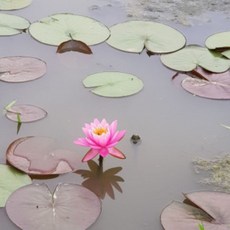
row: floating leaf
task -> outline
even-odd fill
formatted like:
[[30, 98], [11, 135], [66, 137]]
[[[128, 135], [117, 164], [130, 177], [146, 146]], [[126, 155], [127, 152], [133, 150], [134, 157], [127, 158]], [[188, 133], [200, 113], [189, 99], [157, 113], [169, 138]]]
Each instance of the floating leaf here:
[[138, 92], [142, 90], [143, 86], [143, 82], [140, 79], [133, 75], [125, 73], [115, 72], [100, 72], [102, 73], [98, 73], [91, 75], [90, 75], [83, 80], [83, 83], [85, 87], [90, 88], [94, 88], [90, 91], [95, 94], [106, 97], [120, 97], [127, 96], [138, 93]]
[[230, 38], [229, 40], [230, 35], [230, 31], [226, 31], [228, 32], [223, 32], [214, 34], [210, 36], [206, 39], [205, 44], [208, 49], [213, 49], [226, 48], [230, 48]]
[[141, 53], [144, 48], [154, 53], [167, 53], [175, 51], [181, 48], [185, 45], [186, 41], [185, 37], [178, 31], [166, 25], [159, 23], [147, 21], [130, 21], [122, 23], [110, 27], [111, 35], [107, 42], [111, 46], [118, 49], [123, 51], [137, 53]]
[[161, 55], [161, 60], [163, 64], [172, 69], [179, 71], [183, 71], [187, 72], [193, 70], [199, 66], [209, 71], [217, 73], [224, 72], [228, 70], [230, 66], [230, 60], [229, 60], [225, 58], [219, 53], [212, 51], [211, 51], [206, 48], [194, 45], [192, 45], [185, 47], [185, 48], [174, 53], [169, 54]]
[[25, 122], [31, 122], [39, 120], [44, 118], [47, 116], [47, 112], [41, 108], [33, 105], [12, 105], [7, 111], [6, 113], [6, 117], [11, 120], [14, 121], [19, 122], [18, 115], [20, 115], [20, 121], [24, 123]]
[[0, 36], [7, 36], [19, 34], [23, 32], [25, 30], [30, 26], [30, 22], [24, 18], [17, 16], [8, 14], [4, 14], [0, 13]]
[[57, 51], [57, 53], [62, 53], [70, 51], [75, 51], [87, 54], [92, 54], [92, 52], [89, 46], [84, 43], [84, 42], [74, 40], [70, 40], [65, 42], [64, 42], [59, 45]]
[[226, 193], [216, 192], [195, 192], [184, 196], [188, 199], [184, 201], [189, 204], [177, 202], [173, 202], [168, 206], [164, 209], [161, 215], [161, 222], [165, 230], [172, 230], [179, 229], [194, 230], [198, 229], [198, 225], [201, 221], [205, 230], [225, 230], [229, 229], [230, 216], [229, 213], [230, 198], [230, 194]]
[[1, 164], [0, 165], [0, 207], [4, 207], [6, 202], [6, 201], [12, 192], [13, 192], [17, 189], [23, 186], [31, 183], [31, 178], [27, 175], [17, 170], [10, 166]]
[[38, 22], [33, 23], [29, 28], [29, 31], [32, 37], [41, 42], [50, 45], [58, 46], [62, 43], [70, 40], [74, 40], [81, 41], [89, 45], [94, 45], [100, 43], [104, 41], [109, 37], [110, 33], [109, 29], [104, 25], [98, 21], [87, 17], [66, 13], [67, 14], [55, 14], [48, 17], [42, 19]]
[[0, 0], [0, 10], [14, 10], [24, 8], [31, 4], [32, 0]]
[[[230, 99], [230, 71], [224, 72], [225, 73], [214, 74], [206, 71], [201, 68], [197, 68], [196, 72], [205, 77], [208, 80], [198, 78], [196, 77], [187, 77], [183, 80], [181, 84], [184, 89], [189, 92], [195, 95], [202, 97], [213, 99]], [[187, 76], [189, 75], [182, 74], [181, 75]]]
[[98, 197], [93, 192], [79, 185], [71, 184], [59, 184], [53, 193], [51, 193], [48, 187], [44, 184], [34, 184], [27, 186], [25, 186], [15, 191], [8, 199], [6, 205], [6, 211], [10, 219], [20, 228], [24, 230], [29, 230], [33, 229], [40, 230], [48, 229], [63, 230], [84, 230], [91, 226], [98, 218], [101, 212], [101, 203]]
[[0, 58], [0, 80], [7, 82], [16, 82], [14, 83], [20, 82], [24, 82], [34, 80], [39, 78], [43, 76], [46, 72], [46, 63], [43, 61], [39, 59], [33, 57], [13, 56], [11, 57], [6, 57]]
[[60, 174], [74, 171], [78, 168], [81, 163], [81, 158], [80, 154], [64, 149], [58, 148], [58, 143], [51, 138], [45, 137], [23, 137], [25, 138], [20, 138], [11, 143], [8, 148], [6, 154], [7, 159], [10, 164], [19, 169], [29, 174], [41, 175]]
[[230, 59], [230, 50], [228, 49], [220, 53], [223, 55], [223, 56], [229, 59]]

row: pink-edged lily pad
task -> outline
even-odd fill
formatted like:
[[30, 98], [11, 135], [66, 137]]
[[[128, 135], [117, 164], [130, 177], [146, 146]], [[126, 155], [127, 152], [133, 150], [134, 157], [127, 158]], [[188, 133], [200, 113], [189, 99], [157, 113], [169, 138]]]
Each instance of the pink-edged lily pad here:
[[187, 91], [193, 94], [194, 95], [206, 98], [213, 99], [230, 99], [230, 71], [229, 71], [222, 73], [212, 73], [205, 70], [201, 68], [197, 68], [197, 69], [193, 71], [190, 73], [185, 74], [181, 73], [178, 74], [175, 79], [183, 79], [181, 82], [181, 86]]
[[16, 82], [14, 83], [21, 82], [25, 82], [29, 81], [34, 80], [43, 76], [46, 72], [46, 63], [43, 61], [37, 58], [31, 57], [17, 56], [13, 56], [11, 57], [6, 57], [0, 58], [0, 79], [1, 81], [10, 82]]
[[7, 109], [6, 116], [7, 118], [13, 121], [18, 122], [18, 114], [19, 114], [21, 122], [31, 122], [43, 119], [44, 118], [47, 116], [47, 112], [43, 109], [39, 107], [32, 105], [13, 105], [8, 111]]
[[50, 175], [61, 174], [74, 171], [80, 167], [81, 161], [81, 156], [75, 152], [64, 149], [58, 147], [58, 143], [54, 139], [46, 137], [37, 137], [31, 136], [29, 137], [23, 137], [16, 140], [10, 144], [6, 152], [6, 157], [8, 162], [12, 165], [20, 170], [32, 175]]
[[161, 215], [161, 222], [165, 230], [185, 229], [188, 230], [199, 230], [199, 224], [202, 223], [205, 230], [229, 230], [230, 216], [229, 212], [230, 202], [230, 194], [221, 192], [205, 192], [196, 192], [188, 194], [185, 194], [186, 199], [183, 203], [174, 201], [164, 209]]
[[74, 184], [59, 184], [52, 194], [46, 184], [33, 184], [31, 185], [22, 187], [14, 192], [8, 199], [6, 205], [6, 211], [10, 219], [20, 228], [24, 230], [46, 230], [82, 230], [86, 229], [96, 221], [101, 212], [101, 202], [95, 194], [82, 186]]

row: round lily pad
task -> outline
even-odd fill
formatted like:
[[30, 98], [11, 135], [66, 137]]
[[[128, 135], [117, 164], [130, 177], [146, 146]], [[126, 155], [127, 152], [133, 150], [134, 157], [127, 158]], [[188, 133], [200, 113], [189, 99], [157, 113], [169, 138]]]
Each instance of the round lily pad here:
[[34, 229], [39, 230], [49, 229], [58, 230], [81, 230], [88, 229], [98, 218], [101, 212], [101, 202], [95, 194], [82, 186], [74, 184], [59, 184], [52, 194], [46, 184], [33, 184], [31, 185], [25, 186], [15, 191], [8, 199], [6, 205], [6, 211], [10, 219], [20, 228], [24, 230], [30, 230]]
[[228, 32], [223, 32], [214, 34], [210, 36], [206, 39], [205, 44], [208, 49], [212, 49], [225, 48], [230, 48], [230, 38], [229, 40], [230, 35], [230, 31], [226, 31]]
[[201, 79], [201, 78], [187, 76], [182, 82], [181, 84], [184, 89], [189, 92], [195, 95], [202, 97], [213, 99], [230, 99], [230, 73], [229, 71], [222, 73], [216, 73], [216, 74], [205, 71], [203, 69], [199, 68], [195, 71], [200, 75], [205, 77], [205, 79]]
[[190, 45], [174, 53], [161, 55], [161, 60], [164, 65], [174, 70], [186, 72], [194, 70], [197, 66], [199, 66], [209, 71], [217, 73], [224, 72], [228, 70], [230, 66], [230, 60], [229, 60], [225, 58], [219, 53], [212, 51], [211, 51], [206, 48], [194, 45]]
[[0, 165], [0, 207], [4, 207], [6, 202], [6, 201], [12, 192], [21, 187], [28, 184], [31, 184], [31, 179], [28, 175], [21, 172], [10, 166], [1, 164]]
[[104, 41], [109, 37], [110, 33], [109, 29], [104, 25], [98, 21], [88, 17], [76, 15], [68, 13], [64, 13], [60, 14], [55, 14], [48, 17], [44, 18], [39, 21], [34, 23], [29, 27], [29, 31], [32, 37], [41, 42], [50, 45], [58, 46], [62, 43], [71, 40], [75, 40], [83, 42], [89, 45], [94, 45], [100, 43]]
[[6, 152], [6, 157], [9, 163], [20, 170], [32, 175], [50, 175], [61, 174], [74, 171], [80, 166], [81, 162], [81, 156], [75, 152], [60, 148], [58, 148], [58, 143], [54, 139], [46, 137], [37, 137], [32, 136], [20, 138], [11, 143], [8, 148]]
[[19, 113], [21, 123], [22, 122], [31, 122], [43, 119], [44, 118], [47, 116], [47, 112], [43, 109], [39, 107], [32, 105], [13, 105], [6, 113], [6, 117], [11, 120], [17, 122], [18, 122], [18, 115]]
[[7, 36], [19, 34], [21, 33], [25, 30], [30, 26], [30, 22], [24, 18], [21, 18], [23, 17], [13, 15], [0, 13], [0, 36]]
[[93, 88], [91, 92], [98, 95], [106, 97], [122, 97], [132, 95], [137, 93], [142, 90], [143, 86], [143, 82], [140, 79], [133, 75], [125, 73], [117, 72], [100, 72], [102, 73], [98, 73], [91, 75], [90, 75], [83, 80], [83, 83], [85, 87], [89, 88]]
[[45, 62], [37, 58], [32, 57], [18, 56], [12, 56], [10, 57], [4, 57], [0, 58], [0, 79], [1, 81], [18, 83], [16, 82], [24, 82], [34, 80], [39, 78], [43, 76], [46, 72], [47, 67]]
[[0, 0], [0, 10], [14, 10], [24, 8], [31, 4], [32, 0]]
[[123, 51], [137, 53], [141, 53], [144, 48], [154, 53], [167, 53], [175, 51], [182, 48], [185, 45], [186, 41], [185, 37], [178, 31], [166, 25], [159, 23], [147, 21], [129, 21], [123, 23], [117, 24], [111, 27], [110, 26], [111, 35], [107, 41], [109, 45], [115, 48]]
[[161, 215], [161, 222], [165, 230], [170, 230], [181, 229], [192, 230], [199, 229], [199, 224], [202, 223], [205, 230], [226, 230], [229, 228], [229, 224], [230, 216], [228, 211], [230, 203], [230, 194], [221, 192], [211, 192], [206, 191], [202, 192], [196, 192], [184, 195], [186, 199], [183, 203], [174, 201], [164, 209]]

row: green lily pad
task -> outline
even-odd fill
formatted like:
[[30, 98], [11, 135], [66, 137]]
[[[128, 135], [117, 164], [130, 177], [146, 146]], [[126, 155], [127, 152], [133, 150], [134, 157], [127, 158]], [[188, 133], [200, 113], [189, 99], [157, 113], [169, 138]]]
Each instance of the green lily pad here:
[[43, 43], [50, 45], [58, 46], [62, 43], [70, 40], [74, 40], [81, 41], [89, 45], [94, 45], [100, 43], [104, 41], [109, 37], [110, 33], [109, 29], [104, 25], [98, 21], [91, 18], [72, 14], [66, 13], [62, 13], [60, 14], [55, 14], [44, 18], [39, 21], [32, 24], [29, 28], [29, 32], [33, 38]]
[[28, 175], [21, 172], [7, 165], [0, 164], [0, 176], [1, 174], [0, 181], [0, 207], [4, 207], [6, 202], [6, 201], [11, 194], [13, 192], [19, 188], [25, 185], [32, 184], [31, 179]]
[[83, 83], [86, 88], [93, 88], [91, 92], [98, 95], [106, 97], [122, 97], [132, 95], [137, 93], [142, 90], [143, 86], [143, 82], [140, 79], [133, 75], [125, 73], [117, 72], [100, 72], [102, 73], [97, 73], [89, 76], [84, 79]]
[[137, 53], [141, 53], [144, 48], [154, 53], [167, 53], [175, 51], [182, 48], [185, 45], [186, 41], [185, 37], [178, 31], [166, 25], [159, 23], [147, 21], [129, 21], [123, 23], [117, 24], [111, 27], [110, 26], [111, 35], [107, 42], [110, 46], [118, 49], [123, 51]]
[[195, 45], [191, 45], [186, 47], [185, 48], [174, 53], [169, 54], [161, 55], [161, 60], [164, 65], [174, 70], [186, 72], [194, 70], [195, 68], [199, 66], [211, 72], [218, 73], [224, 72], [228, 70], [230, 66], [230, 61], [222, 56], [221, 54], [217, 52], [211, 51], [206, 48]]
[[32, 0], [0, 0], [0, 10], [14, 10], [24, 8], [31, 4]]
[[0, 36], [7, 36], [19, 34], [23, 32], [25, 30], [30, 26], [30, 22], [24, 18], [17, 16], [8, 14], [4, 14], [0, 13]]
[[230, 35], [230, 31], [226, 31], [228, 32], [223, 32], [214, 34], [210, 36], [206, 39], [205, 44], [208, 49], [212, 49], [225, 48], [230, 48], [230, 38], [229, 40]]
[[230, 59], [230, 50], [226, 50], [221, 53], [224, 57], [225, 57], [229, 59]]

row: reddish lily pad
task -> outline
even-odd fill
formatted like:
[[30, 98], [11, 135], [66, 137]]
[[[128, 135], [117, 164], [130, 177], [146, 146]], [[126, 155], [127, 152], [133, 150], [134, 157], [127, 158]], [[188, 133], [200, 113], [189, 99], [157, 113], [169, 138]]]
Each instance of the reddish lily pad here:
[[22, 187], [14, 192], [7, 201], [6, 206], [6, 211], [10, 219], [20, 228], [24, 230], [29, 230], [33, 229], [40, 230], [48, 229], [63, 230], [84, 230], [91, 226], [98, 218], [101, 212], [101, 203], [98, 197], [94, 193], [80, 185], [72, 184], [59, 184], [52, 194], [46, 184], [33, 184], [31, 185]]
[[32, 136], [20, 138], [11, 143], [8, 148], [6, 154], [7, 159], [9, 163], [20, 170], [25, 172], [29, 174], [40, 175], [60, 174], [74, 171], [78, 168], [81, 163], [81, 156], [74, 152], [64, 149], [58, 148], [58, 143], [51, 138], [45, 137], [37, 137]]
[[47, 112], [41, 108], [38, 107], [33, 105], [13, 105], [8, 111], [7, 109], [6, 116], [7, 118], [13, 121], [18, 122], [18, 120], [17, 113], [18, 115], [19, 113], [21, 122], [31, 122], [43, 119], [44, 118], [47, 116]]
[[33, 57], [13, 56], [11, 57], [6, 57], [0, 58], [0, 79], [1, 81], [10, 82], [24, 82], [34, 80], [43, 76], [46, 72], [46, 63], [43, 61], [39, 59]]
[[185, 197], [187, 198], [183, 203], [177, 202], [173, 202], [168, 206], [164, 209], [161, 215], [161, 222], [165, 230], [185, 229], [188, 230], [195, 230], [199, 229], [198, 226], [202, 221], [205, 230], [228, 230], [229, 228], [230, 217], [229, 213], [230, 199], [230, 194], [226, 193], [218, 192], [193, 192], [195, 193], [186, 194]]
[[[184, 76], [185, 78], [182, 82], [181, 84], [184, 89], [189, 92], [195, 95], [202, 97], [213, 99], [230, 99], [230, 71], [225, 72], [223, 73], [219, 73], [217, 74], [206, 71], [205, 70], [201, 68], [197, 68], [193, 73], [193, 77], [189, 76], [189, 78], [187, 74], [179, 74], [180, 76]], [[195, 72], [196, 75], [194, 75]]]
[[62, 53], [72, 51], [76, 51], [82, 53], [88, 54], [92, 54], [92, 52], [89, 46], [85, 43], [81, 41], [74, 40], [71, 40], [64, 42], [59, 45], [57, 49], [57, 53]]

